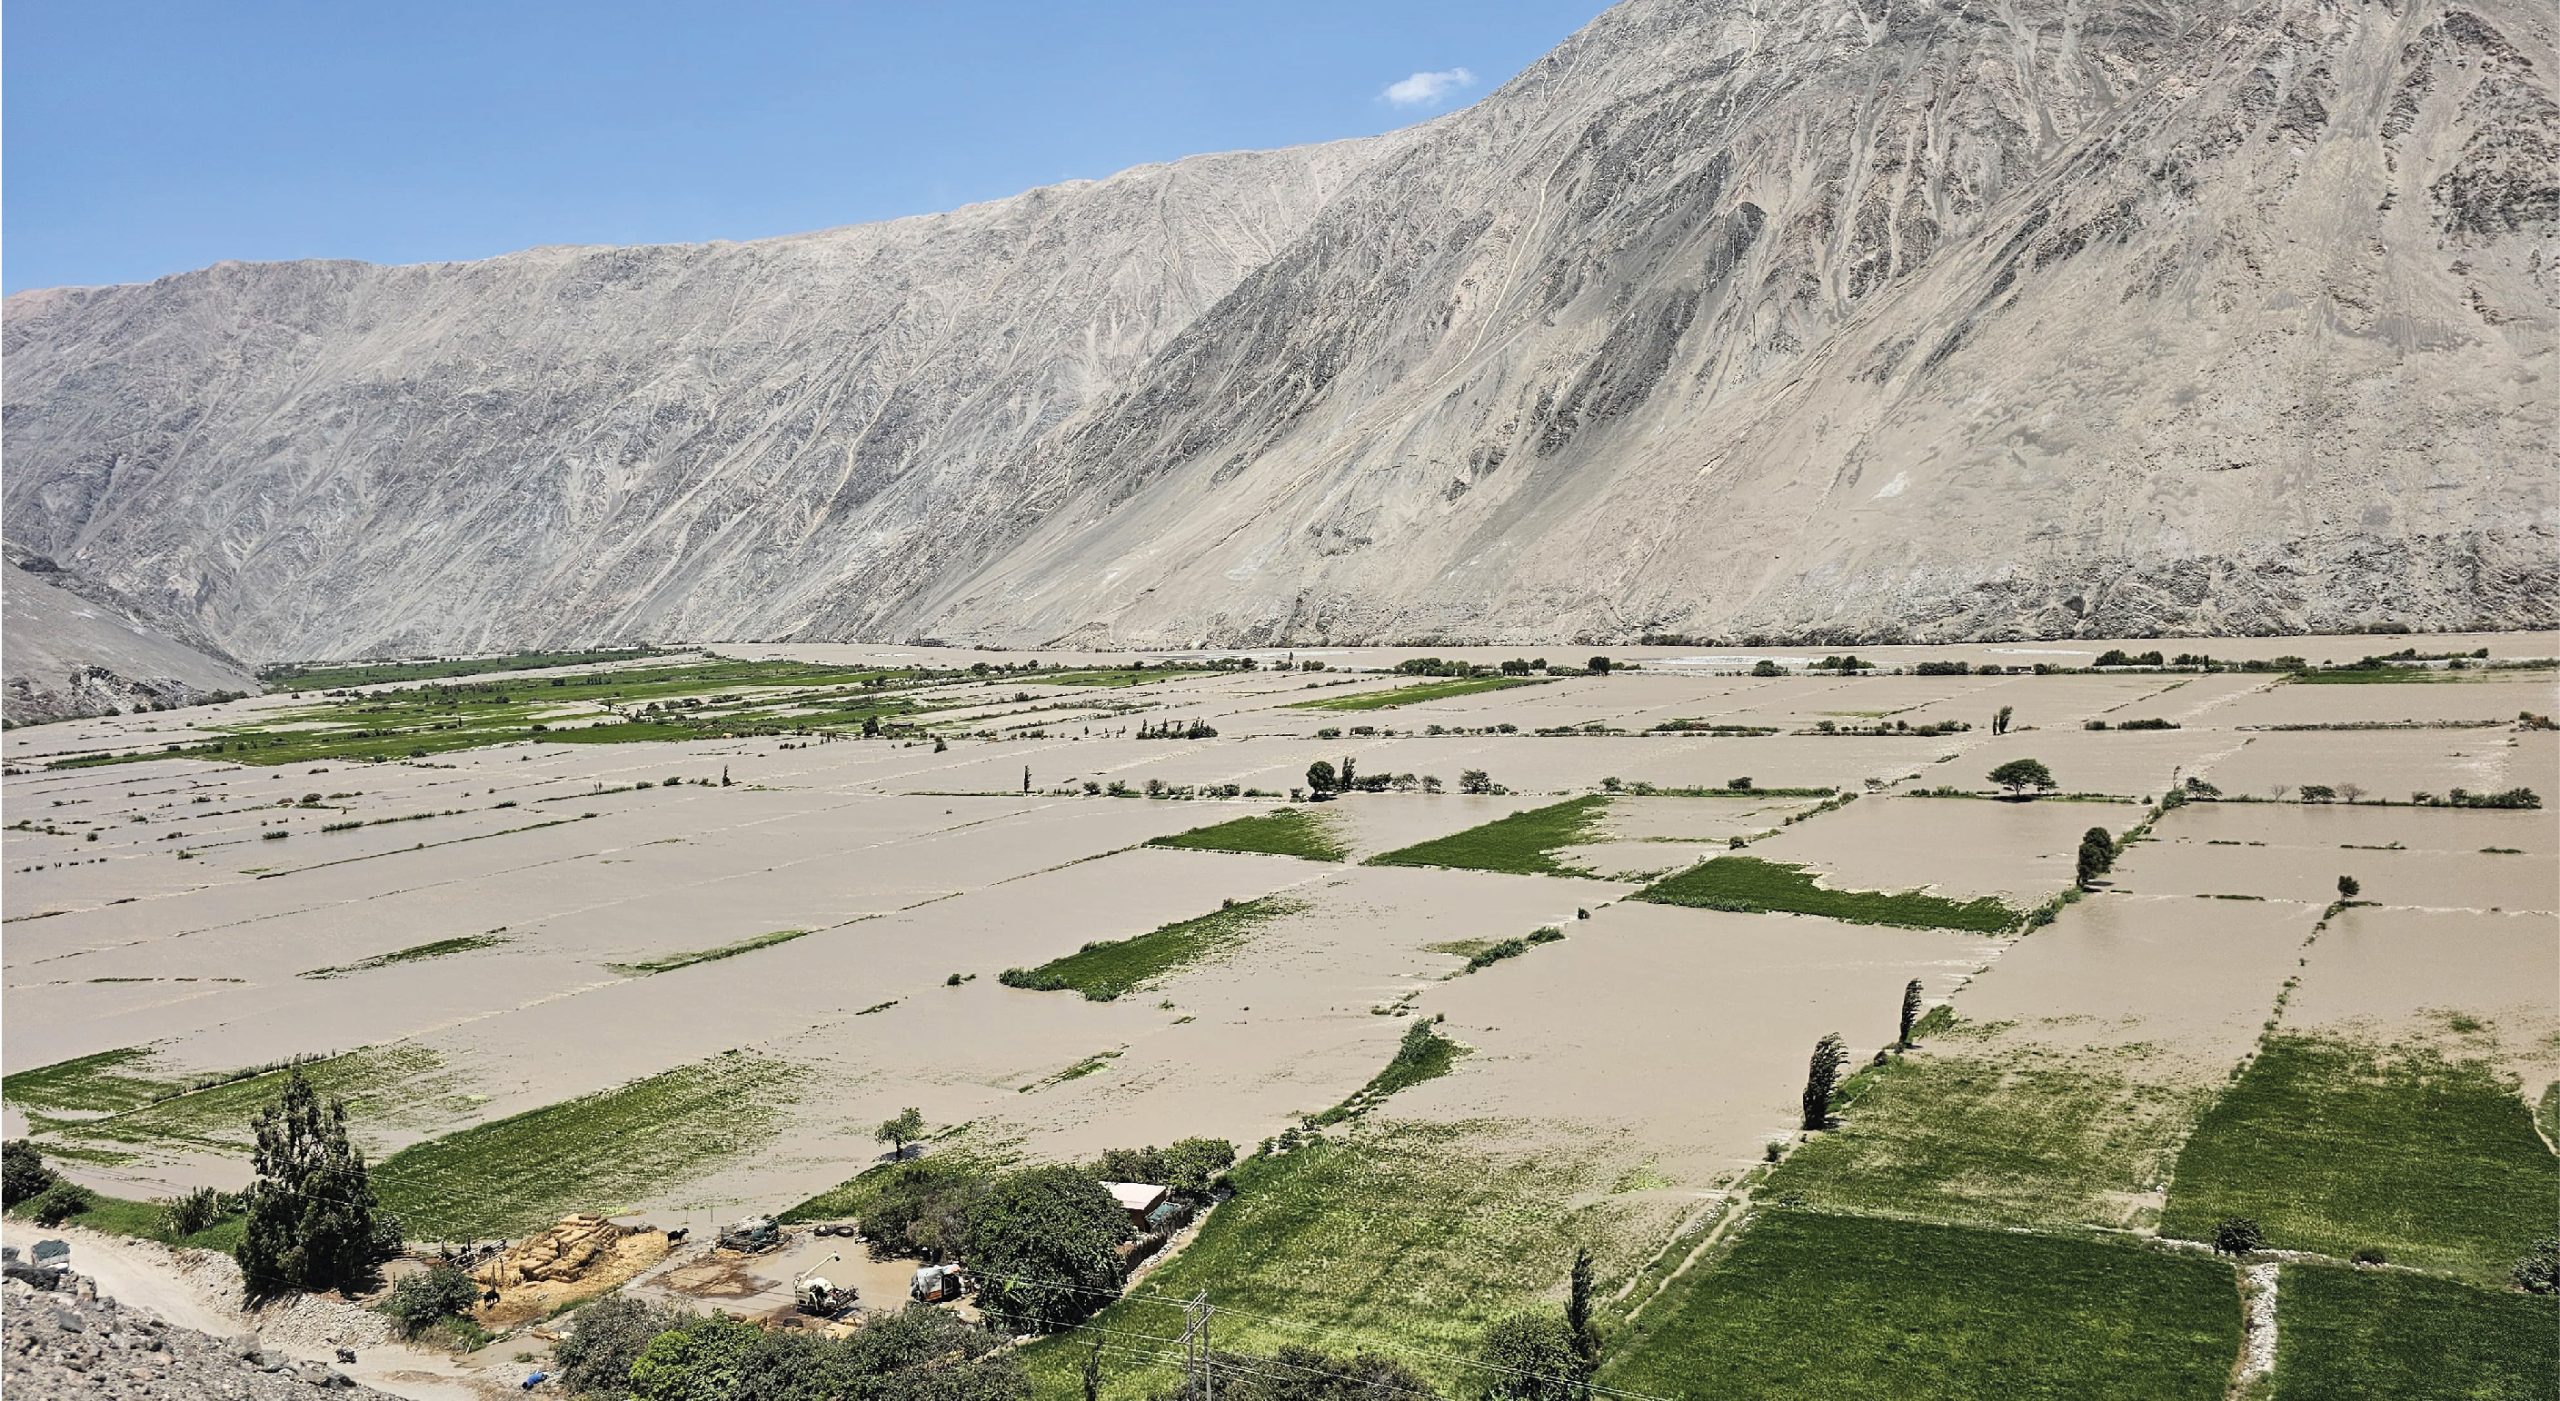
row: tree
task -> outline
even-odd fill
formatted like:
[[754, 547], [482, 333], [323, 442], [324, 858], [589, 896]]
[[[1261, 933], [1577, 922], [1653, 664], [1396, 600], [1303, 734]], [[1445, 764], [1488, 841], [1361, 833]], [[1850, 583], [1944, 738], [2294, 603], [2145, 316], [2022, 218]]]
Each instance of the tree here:
[[2336, 791], [2342, 800], [2351, 804], [2360, 802], [2366, 791], [2361, 784], [2350, 782], [2343, 782], [2336, 785]]
[[1586, 1247], [1578, 1247], [1570, 1274], [1569, 1293], [1565, 1318], [1574, 1356], [1586, 1375], [1597, 1367], [1600, 1349], [1599, 1335], [1593, 1312], [1594, 1269], [1591, 1254]]
[[32, 1199], [50, 1187], [57, 1179], [52, 1170], [45, 1165], [41, 1153], [31, 1141], [22, 1138], [8, 1141], [0, 1147], [0, 1202], [11, 1207]]
[[2326, 803], [2334, 800], [2337, 795], [2333, 786], [2321, 784], [2306, 784], [2301, 787], [2300, 792], [2301, 800], [2305, 803]]
[[567, 1333], [554, 1348], [551, 1368], [566, 1391], [620, 1394], [628, 1385], [633, 1364], [655, 1336], [683, 1326], [694, 1317], [689, 1311], [653, 1303], [624, 1293], [612, 1293], [572, 1311]]
[[2560, 1237], [2546, 1237], [2537, 1241], [2526, 1256], [2522, 1257], [2512, 1271], [2512, 1279], [2517, 1287], [2529, 1293], [2548, 1295], [2560, 1293]]
[[1810, 1060], [1807, 1080], [1802, 1099], [1802, 1127], [1808, 1131], [1825, 1129], [1829, 1123], [1832, 1096], [1846, 1057], [1845, 1043], [1839, 1033], [1829, 1033], [1819, 1040]]
[[1784, 674], [1783, 669], [1775, 660], [1764, 658], [1755, 663], [1750, 674], [1755, 677], [1777, 677]]
[[1578, 1401], [1585, 1396], [1589, 1371], [1577, 1354], [1571, 1330], [1563, 1317], [1545, 1310], [1516, 1314], [1487, 1326], [1478, 1351], [1478, 1360], [1490, 1378], [1482, 1394], [1486, 1401]]
[[1318, 760], [1311, 764], [1306, 772], [1307, 788], [1309, 793], [1318, 800], [1328, 797], [1333, 791], [1338, 781], [1335, 767], [1328, 761]]
[[2361, 885], [2354, 876], [2342, 875], [2337, 880], [2337, 891], [2341, 901], [2354, 900], [2360, 895]]
[[462, 1270], [450, 1262], [438, 1261], [425, 1270], [405, 1275], [395, 1285], [381, 1308], [394, 1319], [403, 1338], [414, 1339], [448, 1318], [467, 1317], [480, 1298], [481, 1287]]
[[1593, 674], [1605, 676], [1610, 673], [1612, 666], [1611, 658], [1601, 655], [1595, 655], [1590, 658], [1586, 665], [1586, 669]]
[[1992, 726], [1993, 736], [2005, 735], [2009, 730], [2014, 712], [2014, 706], [2002, 705], [1995, 714]]
[[1487, 771], [1482, 769], [1468, 769], [1462, 771], [1460, 781], [1460, 792], [1467, 794], [1486, 794], [1491, 792], [1493, 786]]
[[2111, 870], [2113, 862], [2119, 854], [2120, 850], [2111, 834], [2103, 827], [2093, 826], [2084, 833], [2083, 844], [2093, 846], [2103, 852], [2102, 871]]
[[1341, 790], [1348, 791], [1354, 788], [1357, 780], [1355, 762], [1353, 758], [1347, 755], [1340, 762], [1337, 784]]
[[294, 1069], [276, 1101], [255, 1115], [253, 1164], [258, 1177], [248, 1191], [246, 1232], [235, 1251], [247, 1298], [253, 1305], [295, 1290], [361, 1292], [375, 1286], [378, 1265], [400, 1249], [398, 1220], [379, 1211], [362, 1153], [349, 1142], [343, 1101], [323, 1101], [299, 1069]]
[[923, 1136], [926, 1125], [920, 1109], [911, 1106], [903, 1109], [896, 1115], [880, 1124], [875, 1131], [875, 1141], [894, 1144], [894, 1158], [901, 1160], [905, 1159], [907, 1146]]
[[2014, 797], [2028, 788], [2049, 792], [2057, 787], [2057, 781], [2047, 766], [2035, 759], [2021, 758], [2003, 763], [1989, 773], [1988, 778], [1991, 783], [2008, 789]]
[[1915, 978], [1908, 982], [1904, 991], [1900, 1010], [1899, 1029], [1896, 1043], [1897, 1049], [1907, 1049], [1913, 1045], [1912, 1034], [1921, 1012], [1923, 992], [1922, 981]]
[[2212, 1244], [2216, 1252], [2234, 1255], [2246, 1254], [2265, 1248], [2267, 1239], [2262, 1227], [2253, 1218], [2235, 1217], [2220, 1221], [2214, 1229]]
[[2091, 889], [2097, 878], [2105, 873], [2107, 866], [2107, 853], [2103, 847], [2084, 839], [2078, 850], [2075, 866], [2075, 882], [2078, 888], [2084, 891]]
[[1123, 1263], [1114, 1248], [1133, 1236], [1129, 1220], [1112, 1196], [1082, 1170], [1067, 1164], [1018, 1170], [996, 1179], [970, 1212], [965, 1227], [964, 1255], [981, 1281], [979, 1306], [990, 1321], [1012, 1332], [1054, 1332], [1082, 1321], [1118, 1293], [1123, 1281]]

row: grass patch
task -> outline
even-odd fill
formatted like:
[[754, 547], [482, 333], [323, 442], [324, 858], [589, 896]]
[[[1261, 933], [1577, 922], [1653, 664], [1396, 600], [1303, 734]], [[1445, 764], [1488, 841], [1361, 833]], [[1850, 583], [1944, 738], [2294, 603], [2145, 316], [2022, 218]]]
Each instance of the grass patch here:
[[770, 932], [707, 949], [673, 954], [635, 962], [606, 964], [611, 971], [627, 976], [647, 976], [728, 958], [793, 941], [812, 932], [805, 929], [791, 929]]
[[858, 1220], [865, 1216], [892, 1174], [900, 1170], [939, 1179], [957, 1180], [988, 1177], [1018, 1165], [1021, 1156], [1009, 1146], [972, 1139], [968, 1127], [963, 1125], [932, 1141], [931, 1151], [901, 1162], [878, 1161], [849, 1179], [785, 1210], [776, 1219], [785, 1224], [815, 1221]]
[[[171, 1230], [165, 1202], [114, 1197], [92, 1191], [92, 1207], [68, 1219], [71, 1224], [112, 1235], [155, 1241], [169, 1245], [230, 1253], [245, 1234], [245, 1216], [233, 1216], [192, 1235], [183, 1235]], [[13, 1219], [31, 1219], [31, 1202], [22, 1202], [6, 1212]]]
[[999, 976], [1004, 985], [1035, 991], [1075, 990], [1091, 1001], [1110, 1001], [1236, 944], [1264, 921], [1304, 909], [1302, 903], [1275, 895], [1228, 906], [1204, 916], [1169, 924], [1126, 940], [1088, 942], [1078, 952], [1029, 969], [1007, 969]]
[[1318, 698], [1293, 702], [1283, 708], [1355, 712], [1387, 709], [1466, 695], [1545, 683], [1546, 678], [1490, 676], [1439, 680], [1387, 690]]
[[1770, 1179], [1771, 1200], [1987, 1225], [2141, 1227], [2157, 1219], [2156, 1197], [2183, 1133], [2210, 1094], [2205, 1088], [2148, 1083], [2124, 1072], [2127, 1051], [2085, 1053], [2006, 1045], [1997, 1053], [1964, 1049], [1914, 1053], [1859, 1072], [1842, 1089], [1841, 1127], [1815, 1136], [1787, 1158]]
[[1360, 1090], [1340, 1104], [1307, 1121], [1313, 1128], [1341, 1122], [1373, 1109], [1398, 1091], [1446, 1075], [1466, 1049], [1438, 1033], [1438, 1017], [1418, 1020], [1409, 1025], [1392, 1060]]
[[2289, 1264], [2282, 1266], [2278, 1289], [2278, 1350], [2274, 1378], [2274, 1401], [2323, 1401], [2327, 1398], [2388, 1397], [2403, 1401], [2548, 1401], [2560, 1392], [2560, 1299], [2480, 1290], [2457, 1282], [2400, 1272]]
[[1349, 851], [1339, 841], [1329, 816], [1291, 807], [1244, 817], [1152, 839], [1146, 845], [1169, 848], [1280, 855], [1316, 861], [1339, 862], [1346, 859]]
[[1661, 1395], [1754, 1397], [1766, 1401], [1889, 1395], [1900, 1401], [1992, 1397], [2220, 1401], [2242, 1341], [2237, 1285], [2231, 1266], [2215, 1259], [2088, 1240], [1799, 1211], [1773, 1211], [1752, 1222], [1731, 1254], [1676, 1279], [1617, 1343], [1599, 1379], [1604, 1385]]
[[1481, 943], [1466, 954], [1468, 960], [1455, 976], [1470, 974], [1499, 962], [1524, 955], [1531, 948], [1540, 944], [1561, 941], [1565, 936], [1561, 930], [1550, 926], [1540, 928], [1525, 936], [1513, 937], [1488, 943]]
[[130, 1073], [153, 1060], [154, 1050], [148, 1046], [120, 1048], [0, 1076], [0, 1098], [28, 1110], [114, 1113], [141, 1107], [178, 1091], [183, 1086], [173, 1081]]
[[706, 1174], [728, 1160], [764, 1147], [781, 1129], [780, 1105], [788, 1099], [801, 1072], [785, 1063], [733, 1051], [621, 1086], [480, 1125], [408, 1147], [377, 1165], [372, 1179], [385, 1207], [401, 1215], [412, 1240], [511, 1237], [548, 1224], [571, 1211], [616, 1212]]
[[2425, 1047], [2380, 1048], [2338, 1040], [2283, 1034], [2270, 1038], [2246, 1071], [2203, 1116], [2178, 1159], [2162, 1231], [2186, 1239], [2209, 1239], [2216, 1223], [2234, 1216], [2260, 1221], [2272, 1246], [2346, 1256], [2367, 1247], [2384, 1249], [2391, 1261], [2501, 1283], [2534, 1239], [2552, 1232], [2552, 1203], [2560, 1197], [2560, 1163], [2536, 1134], [2523, 1100], [2479, 1061], [2454, 1062]]
[[[1235, 1170], [1236, 1195], [1209, 1214], [1192, 1243], [1093, 1321], [1102, 1328], [1166, 1336], [1181, 1332], [1181, 1301], [1204, 1288], [1223, 1310], [1216, 1322], [1218, 1348], [1266, 1354], [1287, 1343], [1307, 1344], [1321, 1331], [1328, 1350], [1389, 1349], [1456, 1395], [1474, 1395], [1485, 1374], [1431, 1356], [1472, 1357], [1485, 1324], [1522, 1309], [1551, 1302], [1563, 1285], [1577, 1244], [1592, 1247], [1603, 1279], [1630, 1269], [1630, 1208], [1605, 1196], [1616, 1168], [1595, 1154], [1520, 1155], [1491, 1150], [1479, 1130], [1463, 1125], [1373, 1124], [1345, 1137], [1313, 1140], [1285, 1154], [1251, 1157]], [[1072, 1333], [1025, 1349], [1036, 1396], [1074, 1396], [1088, 1336]], [[1142, 1398], [1163, 1391], [1176, 1379], [1172, 1367], [1119, 1358], [1107, 1368], [1106, 1395]]]
[[1745, 856], [1720, 856], [1644, 887], [1631, 898], [1658, 903], [1737, 912], [1780, 912], [1823, 916], [1845, 922], [2000, 933], [2014, 928], [2025, 916], [1994, 896], [1959, 902], [1916, 890], [1897, 893], [1830, 889], [1821, 885], [1800, 866]]
[[1481, 870], [1507, 873], [1583, 876], [1589, 873], [1560, 864], [1554, 857], [1558, 850], [1588, 841], [1609, 800], [1603, 796], [1586, 796], [1523, 811], [1446, 836], [1371, 857], [1363, 864], [1375, 866], [1434, 867]]
[[313, 979], [324, 979], [412, 962], [471, 952], [504, 944], [507, 940], [491, 935], [473, 935], [437, 940], [360, 960], [354, 963], [305, 971], [297, 976]]
[[408, 1043], [395, 1043], [263, 1070], [167, 1097], [136, 1109], [61, 1127], [62, 1138], [72, 1149], [110, 1145], [147, 1152], [160, 1148], [233, 1154], [245, 1152], [254, 1141], [250, 1120], [279, 1095], [287, 1069], [298, 1069], [321, 1096], [346, 1101], [351, 1129], [362, 1146], [378, 1147], [382, 1128], [421, 1127], [467, 1111], [468, 1102], [434, 1050]]

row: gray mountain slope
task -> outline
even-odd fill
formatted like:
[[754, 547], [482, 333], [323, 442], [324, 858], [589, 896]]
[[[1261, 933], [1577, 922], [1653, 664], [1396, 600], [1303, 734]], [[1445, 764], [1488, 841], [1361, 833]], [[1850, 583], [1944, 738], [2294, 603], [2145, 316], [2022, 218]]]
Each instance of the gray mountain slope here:
[[2560, 115], [2550, 11], [2534, 0], [1687, 3], [1628, 0], [1474, 107], [1376, 142], [1181, 162], [939, 216], [756, 245], [538, 252], [434, 269], [230, 265], [149, 286], [12, 297], [7, 313], [7, 532], [260, 658], [642, 637], [909, 636], [1039, 643], [1620, 639], [1651, 633], [1853, 639], [2560, 625], [2552, 375], [2560, 312]]
[[259, 684], [242, 668], [163, 635], [114, 606], [82, 596], [58, 585], [59, 574], [29, 571], [13, 561], [0, 568], [0, 711], [12, 724], [192, 703], [217, 693], [256, 693]]

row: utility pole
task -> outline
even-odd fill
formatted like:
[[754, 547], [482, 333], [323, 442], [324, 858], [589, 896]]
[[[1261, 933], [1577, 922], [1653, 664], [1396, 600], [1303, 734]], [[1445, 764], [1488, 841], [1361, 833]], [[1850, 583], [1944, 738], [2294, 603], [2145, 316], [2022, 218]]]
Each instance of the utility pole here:
[[1210, 1351], [1209, 1322], [1213, 1311], [1203, 1288], [1184, 1306], [1186, 1325], [1180, 1340], [1184, 1351], [1184, 1368], [1189, 1373], [1196, 1365], [1197, 1394], [1201, 1401], [1214, 1401], [1214, 1383]]

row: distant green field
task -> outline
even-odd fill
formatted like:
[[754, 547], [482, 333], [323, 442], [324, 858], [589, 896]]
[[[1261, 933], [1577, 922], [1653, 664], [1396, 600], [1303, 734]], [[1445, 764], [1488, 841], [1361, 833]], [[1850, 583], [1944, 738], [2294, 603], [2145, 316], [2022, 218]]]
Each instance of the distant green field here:
[[183, 1086], [172, 1079], [136, 1073], [153, 1060], [154, 1050], [148, 1046], [119, 1048], [0, 1076], [0, 1098], [25, 1110], [109, 1113], [137, 1108], [178, 1091]]
[[2073, 1401], [2221, 1401], [2241, 1345], [2241, 1313], [2234, 1269], [2210, 1257], [2090, 1240], [1775, 1209], [1752, 1221], [1730, 1254], [1677, 1277], [1614, 1344], [1598, 1380], [1605, 1386], [1660, 1396], [1806, 1401], [1888, 1396], [1900, 1401], [1967, 1401], [1995, 1397], [2069, 1398]]
[[1745, 856], [1721, 856], [1653, 883], [1630, 898], [1658, 903], [1737, 912], [1777, 912], [1817, 915], [1852, 923], [1955, 929], [1983, 933], [2003, 933], [2017, 926], [2025, 915], [1993, 896], [1960, 902], [1914, 890], [1897, 893], [1832, 889], [1820, 885], [1801, 866]]
[[2550, 678], [2555, 672], [2550, 666], [2510, 666], [2493, 669], [2477, 662], [2460, 670], [2410, 665], [2394, 665], [2375, 667], [2347, 667], [2297, 672], [2288, 679], [2295, 684], [2415, 684], [2511, 680], [2538, 680]]
[[1300, 902], [1273, 896], [1235, 904], [1199, 917], [1169, 924], [1125, 940], [1090, 942], [1077, 952], [1030, 969], [1007, 969], [999, 979], [1008, 986], [1037, 991], [1076, 990], [1089, 1000], [1108, 1002], [1239, 941], [1264, 921], [1304, 909]]
[[1316, 861], [1337, 862], [1345, 860], [1349, 852], [1338, 840], [1328, 816], [1303, 809], [1283, 808], [1271, 812], [1242, 817], [1151, 840], [1147, 845], [1183, 849], [1281, 855]]
[[668, 954], [648, 959], [607, 965], [612, 971], [629, 976], [643, 976], [673, 971], [703, 963], [721, 960], [796, 940], [812, 932], [805, 929], [786, 929], [753, 936], [706, 949]]
[[305, 978], [325, 979], [418, 961], [476, 951], [504, 944], [507, 940], [491, 935], [473, 935], [442, 939], [359, 960], [353, 963], [309, 970], [297, 975]]
[[2260, 1221], [2272, 1246], [2346, 1257], [2365, 1247], [2384, 1249], [2391, 1262], [2452, 1272], [2485, 1283], [2500, 1283], [2535, 1239], [2553, 1233], [2553, 1203], [2560, 1200], [2560, 1162], [2535, 1133], [2524, 1101], [2478, 1061], [2452, 1062], [2425, 1048], [2389, 1048], [2297, 1035], [2271, 1037], [2256, 1060], [2202, 1117], [2178, 1159], [2161, 1231], [2188, 1239], [2209, 1239], [2217, 1221], [2240, 1216]]
[[1454, 834], [1371, 857], [1363, 864], [1375, 866], [1441, 867], [1527, 874], [1578, 876], [1589, 874], [1556, 861], [1555, 852], [1588, 841], [1608, 803], [1606, 796], [1587, 796], [1520, 812]]
[[2402, 1272], [2288, 1263], [2281, 1268], [2278, 1289], [2278, 1348], [2274, 1378], [2274, 1401], [2333, 1401], [2337, 1398], [2390, 1398], [2394, 1401], [2552, 1401], [2560, 1396], [2560, 1298], [2479, 1289], [2458, 1282]]
[[1015, 676], [1014, 680], [1031, 684], [1112, 688], [1123, 688], [1186, 676], [1204, 674], [1212, 669], [1196, 667], [1148, 667], [1144, 668], [1103, 668], [1059, 671]]
[[1448, 1074], [1465, 1049], [1437, 1031], [1436, 1019], [1420, 1019], [1409, 1024], [1390, 1063], [1346, 1101], [1312, 1120], [1317, 1126], [1333, 1124], [1372, 1110], [1399, 1091]]
[[[220, 1153], [245, 1153], [254, 1140], [250, 1124], [256, 1113], [278, 1098], [287, 1070], [281, 1066], [179, 1093], [110, 1116], [60, 1126], [56, 1134], [67, 1149], [188, 1149]], [[409, 1043], [393, 1043], [302, 1062], [295, 1066], [322, 1096], [345, 1100], [358, 1141], [371, 1147], [383, 1128], [424, 1126], [442, 1121], [466, 1108], [459, 1086], [434, 1050]]]
[[[1159, 1335], [1181, 1331], [1181, 1302], [1203, 1288], [1221, 1309], [1214, 1326], [1219, 1349], [1267, 1354], [1283, 1344], [1319, 1342], [1334, 1352], [1379, 1347], [1435, 1379], [1451, 1398], [1477, 1396], [1485, 1374], [1445, 1360], [1472, 1357], [1485, 1324], [1523, 1309], [1554, 1302], [1579, 1244], [1592, 1247], [1604, 1279], [1632, 1269], [1630, 1206], [1612, 1198], [1609, 1172], [1586, 1153], [1530, 1155], [1492, 1150], [1466, 1126], [1376, 1121], [1275, 1156], [1248, 1158], [1234, 1173], [1238, 1194], [1212, 1212], [1193, 1241], [1092, 1322], [1098, 1328]], [[1025, 1352], [1039, 1397], [1079, 1396], [1076, 1377], [1090, 1334], [1074, 1333], [1033, 1344]], [[1113, 1358], [1103, 1394], [1120, 1401], [1160, 1394], [1177, 1379], [1171, 1366]]]
[[1440, 680], [1386, 690], [1316, 698], [1288, 703], [1287, 708], [1354, 712], [1386, 709], [1520, 686], [1543, 684], [1547, 678], [1490, 676]]
[[635, 647], [549, 652], [520, 652], [497, 656], [408, 662], [287, 664], [262, 668], [259, 680], [271, 690], [293, 692], [474, 676], [493, 673], [590, 665], [642, 659], [658, 654], [657, 648]]
[[1773, 1174], [1769, 1189], [1816, 1207], [1987, 1225], [2135, 1227], [2151, 1225], [2143, 1201], [2164, 1178], [2179, 1141], [2211, 1095], [2206, 1087], [2154, 1082], [2127, 1073], [2142, 1056], [2140, 1050], [2064, 1050], [2008, 1045], [1990, 1050], [1952, 1030], [1930, 1037], [1923, 1049], [1858, 1072], [1841, 1091], [1841, 1125], [1800, 1145]]
[[453, 1240], [517, 1236], [575, 1211], [621, 1213], [639, 1199], [698, 1178], [738, 1156], [762, 1150], [781, 1131], [781, 1106], [791, 1098], [802, 1072], [785, 1063], [733, 1051], [624, 1085], [476, 1126], [406, 1148], [375, 1166], [372, 1180], [385, 1207], [400, 1215], [412, 1240]]

